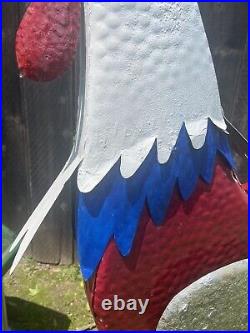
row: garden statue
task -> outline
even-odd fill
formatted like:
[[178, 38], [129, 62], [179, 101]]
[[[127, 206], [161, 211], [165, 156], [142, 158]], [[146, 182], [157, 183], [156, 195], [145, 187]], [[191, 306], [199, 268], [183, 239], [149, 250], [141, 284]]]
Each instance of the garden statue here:
[[[77, 42], [86, 43], [86, 65], [82, 56], [80, 60], [86, 68], [85, 76], [80, 78], [80, 99], [76, 139], [70, 158], [19, 234], [12, 248], [20, 241], [20, 246], [12, 267], [11, 273], [21, 258], [41, 223], [75, 169], [78, 168], [78, 185], [76, 227], [78, 255], [89, 303], [99, 330], [154, 330], [166, 306], [175, 295], [189, 284], [215, 269], [247, 257], [247, 195], [240, 185], [236, 176], [221, 105], [213, 62], [197, 2], [152, 2], [70, 3], [34, 2], [29, 5], [18, 30], [16, 40], [17, 62], [22, 75], [37, 81], [45, 81], [57, 78], [69, 67], [76, 52]], [[80, 37], [80, 13], [84, 9], [85, 35]]]

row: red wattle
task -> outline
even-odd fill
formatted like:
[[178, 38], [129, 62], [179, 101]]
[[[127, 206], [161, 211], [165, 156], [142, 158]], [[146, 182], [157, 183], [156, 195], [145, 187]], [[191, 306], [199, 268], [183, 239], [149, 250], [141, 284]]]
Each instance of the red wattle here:
[[[188, 285], [206, 274], [223, 266], [247, 257], [247, 194], [232, 176], [231, 172], [222, 161], [218, 160], [212, 185], [208, 185], [200, 180], [196, 190], [188, 201], [184, 202], [176, 191], [169, 208], [168, 215], [164, 224], [159, 227], [153, 224], [146, 208], [142, 216], [133, 246], [133, 249], [128, 257], [122, 257], [119, 253], [115, 242], [111, 241], [100, 263], [95, 276], [85, 285], [89, 301], [97, 326], [99, 330], [155, 330], [161, 316], [167, 305], [176, 294]], [[145, 313], [140, 315], [137, 311], [125, 310], [121, 311], [107, 310], [102, 309], [102, 300], [107, 299], [113, 300], [115, 295], [126, 301], [130, 299], [149, 299], [149, 304]]]
[[33, 2], [28, 7], [21, 22], [16, 35], [16, 54], [17, 62], [21, 75], [36, 81], [49, 81], [54, 79], [63, 74], [70, 66], [76, 52], [80, 29], [81, 4], [77, 2]]

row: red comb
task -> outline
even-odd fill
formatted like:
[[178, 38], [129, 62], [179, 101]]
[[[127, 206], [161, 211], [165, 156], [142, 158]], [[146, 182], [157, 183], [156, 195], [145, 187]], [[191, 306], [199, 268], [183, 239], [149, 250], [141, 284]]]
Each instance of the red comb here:
[[80, 24], [81, 4], [77, 2], [33, 2], [28, 7], [21, 22], [16, 35], [16, 54], [17, 62], [21, 75], [37, 81], [47, 81], [52, 80], [63, 74], [70, 66], [76, 52], [80, 28]]

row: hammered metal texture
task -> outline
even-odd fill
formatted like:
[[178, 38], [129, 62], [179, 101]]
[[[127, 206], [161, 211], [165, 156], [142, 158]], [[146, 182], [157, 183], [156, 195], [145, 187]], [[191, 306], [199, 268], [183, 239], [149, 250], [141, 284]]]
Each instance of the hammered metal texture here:
[[[231, 171], [225, 166], [224, 161], [218, 159], [213, 182], [210, 186], [200, 180], [196, 190], [190, 199], [184, 202], [176, 191], [171, 203], [168, 215], [165, 222], [162, 226], [157, 226], [152, 223], [146, 207], [143, 214], [134, 244], [133, 249], [128, 257], [121, 257], [113, 240], [111, 241], [105, 253], [94, 278], [86, 284], [87, 294], [98, 329], [103, 330], [119, 329], [124, 330], [154, 330], [166, 306], [175, 295], [185, 287], [206, 274], [220, 267], [247, 257], [247, 195], [233, 177]], [[149, 297], [149, 304], [144, 314], [140, 315], [135, 311], [104, 311], [101, 306], [102, 300], [108, 298], [112, 300], [115, 294], [124, 300], [141, 298], [143, 301]]]
[[213, 62], [197, 2], [107, 2], [109, 3], [89, 2], [84, 4], [86, 35], [86, 77], [84, 119], [85, 124], [80, 141], [79, 149], [85, 156], [78, 170], [78, 185], [80, 192], [87, 193], [93, 190], [120, 158], [120, 168], [122, 176], [126, 178], [133, 176], [142, 164], [155, 141], [157, 145], [157, 159], [162, 164], [167, 163], [184, 122], [193, 146], [197, 149], [203, 146], [206, 136], [208, 118], [219, 128], [226, 130]]

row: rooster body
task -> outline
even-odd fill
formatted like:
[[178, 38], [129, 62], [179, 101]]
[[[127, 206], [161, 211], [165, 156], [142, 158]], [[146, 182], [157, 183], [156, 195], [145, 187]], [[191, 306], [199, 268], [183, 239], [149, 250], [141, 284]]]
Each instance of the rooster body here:
[[[172, 298], [186, 286], [202, 276], [222, 266], [247, 257], [247, 195], [233, 175], [234, 164], [228, 141], [212, 59], [197, 3], [154, 3], [84, 3], [86, 35], [86, 81], [84, 99], [83, 123], [79, 123], [77, 143], [66, 165], [19, 235], [19, 239], [24, 238], [17, 256], [16, 265], [46, 214], [59, 194], [64, 184], [78, 165], [78, 202], [76, 228], [78, 254], [89, 302], [98, 328], [104, 330], [135, 330], [155, 329], [163, 311]], [[78, 5], [62, 5], [62, 6], [62, 11], [67, 11], [69, 27], [73, 24], [72, 37], [62, 65], [51, 70], [43, 66], [42, 75], [39, 68], [39, 56], [34, 58], [32, 70], [27, 70], [27, 55], [36, 53], [32, 47], [23, 51], [20, 40], [29, 37], [30, 27], [25, 37], [19, 33], [17, 37], [17, 56], [20, 66], [31, 79], [52, 79], [60, 75], [66, 68], [75, 51], [78, 27], [74, 20], [80, 17]], [[146, 311], [142, 314], [135, 310], [116, 311], [103, 309], [103, 300], [112, 299], [116, 295], [126, 301], [133, 299], [149, 300]], [[59, 44], [53, 40], [55, 49], [51, 54], [58, 63], [57, 51]], [[37, 10], [42, 7], [41, 3], [33, 7]], [[66, 40], [70, 40], [70, 35], [66, 32]], [[72, 10], [73, 20], [68, 9]], [[29, 40], [30, 45], [36, 44]]]
[[[175, 295], [187, 286], [201, 277], [219, 268], [236, 261], [247, 258], [247, 196], [233, 177], [224, 158], [217, 158], [213, 182], [209, 185], [200, 179], [195, 191], [189, 200], [184, 203], [177, 190], [173, 195], [165, 221], [161, 226], [156, 226], [152, 220], [146, 205], [141, 215], [138, 229], [131, 253], [126, 258], [120, 255], [114, 240], [110, 242], [98, 267], [95, 274], [86, 284], [87, 295], [98, 329], [103, 330], [155, 330], [166, 307]], [[126, 301], [130, 299], [149, 299], [149, 304], [144, 314], [129, 310], [117, 311], [112, 310], [108, 311], [104, 310], [102, 306], [103, 299], [112, 299], [115, 294]]]

